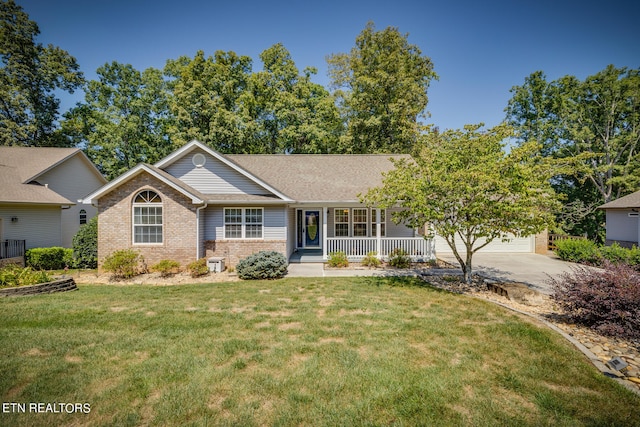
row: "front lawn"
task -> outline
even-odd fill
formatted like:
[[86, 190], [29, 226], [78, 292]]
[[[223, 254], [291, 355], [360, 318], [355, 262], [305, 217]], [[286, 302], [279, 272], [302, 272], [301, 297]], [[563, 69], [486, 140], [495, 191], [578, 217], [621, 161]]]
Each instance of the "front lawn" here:
[[[27, 414], [3, 404], [0, 425], [321, 425], [620, 425], [636, 425], [640, 419], [640, 398], [601, 374], [559, 335], [522, 317], [490, 303], [436, 290], [415, 279], [372, 278], [290, 279], [286, 280], [169, 286], [144, 286], [84, 285], [76, 292], [0, 300], [0, 389], [3, 403], [24, 403]], [[29, 413], [29, 403], [86, 403], [82, 410], [50, 412]]]

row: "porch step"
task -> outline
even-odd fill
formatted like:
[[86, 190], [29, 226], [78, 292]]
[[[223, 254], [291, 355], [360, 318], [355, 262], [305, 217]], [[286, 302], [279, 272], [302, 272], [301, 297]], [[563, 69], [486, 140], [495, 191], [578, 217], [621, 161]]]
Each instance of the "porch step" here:
[[322, 250], [299, 250], [293, 253], [290, 258], [289, 263], [324, 263], [323, 257]]

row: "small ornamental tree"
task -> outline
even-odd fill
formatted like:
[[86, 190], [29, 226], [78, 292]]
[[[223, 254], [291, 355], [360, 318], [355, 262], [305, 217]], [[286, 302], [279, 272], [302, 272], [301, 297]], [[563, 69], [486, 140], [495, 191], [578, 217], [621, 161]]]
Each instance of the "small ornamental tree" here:
[[75, 266], [79, 268], [97, 268], [97, 237], [98, 239], [97, 223], [98, 217], [94, 216], [86, 224], [82, 225], [76, 234], [73, 239], [73, 257], [75, 262]]
[[559, 204], [549, 182], [555, 168], [551, 162], [539, 156], [539, 147], [533, 142], [506, 151], [504, 141], [513, 135], [512, 129], [503, 124], [482, 132], [481, 125], [466, 125], [464, 130], [431, 131], [424, 135], [422, 143], [413, 159], [394, 160], [395, 169], [385, 174], [382, 186], [371, 190], [360, 199], [368, 205], [387, 209], [399, 206], [392, 216], [394, 222], [421, 229], [426, 224], [446, 241], [461, 266], [466, 283], [472, 281], [472, 258], [475, 253], [496, 239], [506, 240], [511, 236], [527, 236], [544, 230], [553, 220], [553, 212]]

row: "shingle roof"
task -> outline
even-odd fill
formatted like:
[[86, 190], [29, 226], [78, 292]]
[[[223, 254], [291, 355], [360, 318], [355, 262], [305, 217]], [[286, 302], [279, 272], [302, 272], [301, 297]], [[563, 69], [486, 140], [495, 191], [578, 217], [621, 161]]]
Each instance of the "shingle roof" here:
[[292, 199], [299, 202], [334, 201], [356, 201], [358, 194], [364, 194], [371, 188], [382, 184], [382, 173], [394, 169], [390, 158], [398, 159], [403, 158], [410, 159], [409, 155], [314, 155], [224, 155], [242, 168], [271, 185]]
[[33, 203], [65, 205], [74, 203], [45, 186], [30, 182], [37, 181], [37, 177], [80, 151], [78, 148], [29, 147], [0, 146], [0, 202], [19, 203]]
[[636, 208], [640, 208], [640, 191], [636, 192], [607, 203], [599, 207], [599, 209], [621, 209]]

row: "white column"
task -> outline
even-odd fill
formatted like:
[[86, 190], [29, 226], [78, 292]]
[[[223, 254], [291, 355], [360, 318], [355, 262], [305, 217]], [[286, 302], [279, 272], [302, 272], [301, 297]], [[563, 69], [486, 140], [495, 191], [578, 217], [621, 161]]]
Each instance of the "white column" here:
[[328, 259], [327, 252], [327, 218], [329, 210], [329, 208], [323, 207], [322, 210], [323, 215], [322, 216], [323, 225], [322, 232], [322, 239], [323, 243], [322, 245], [323, 255], [323, 259]]
[[381, 213], [380, 209], [375, 209], [376, 221], [376, 236], [377, 256], [380, 260], [382, 257], [382, 246], [381, 225], [380, 221], [381, 219]]

